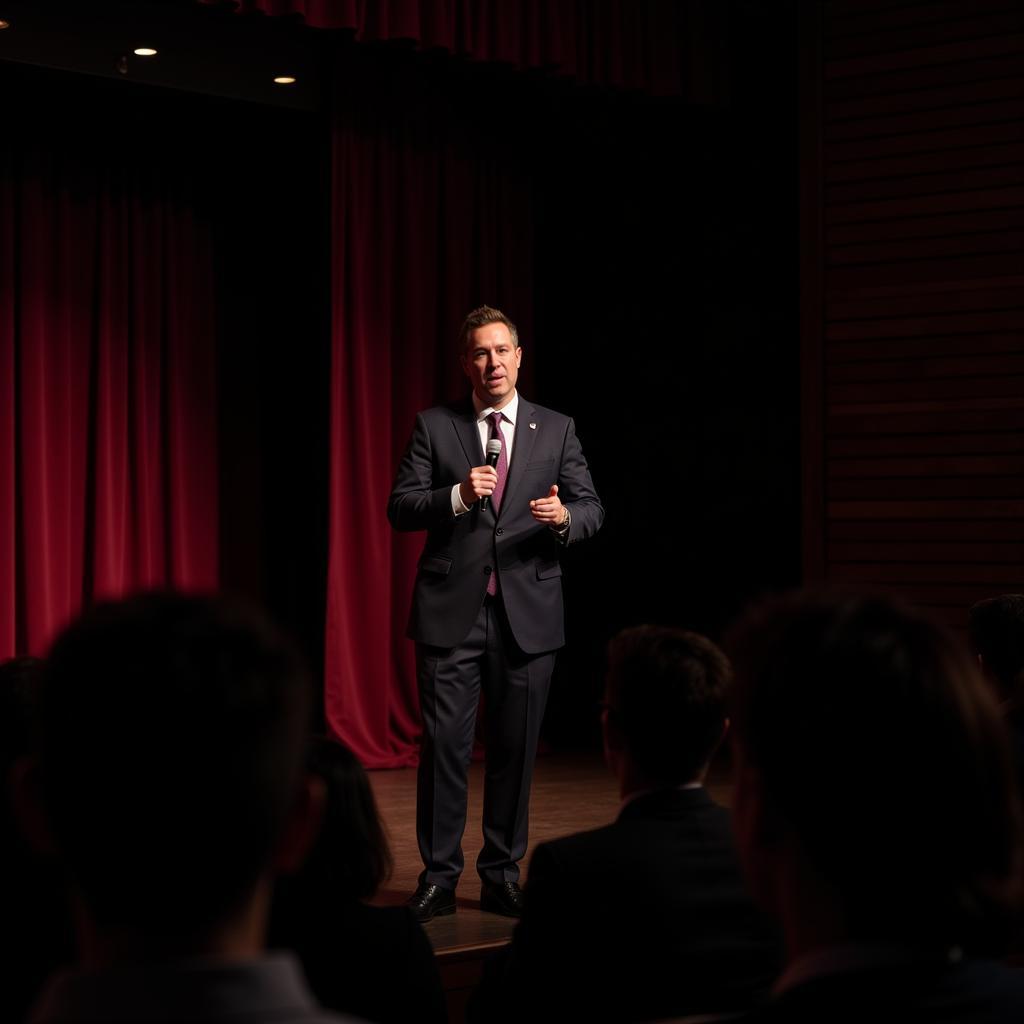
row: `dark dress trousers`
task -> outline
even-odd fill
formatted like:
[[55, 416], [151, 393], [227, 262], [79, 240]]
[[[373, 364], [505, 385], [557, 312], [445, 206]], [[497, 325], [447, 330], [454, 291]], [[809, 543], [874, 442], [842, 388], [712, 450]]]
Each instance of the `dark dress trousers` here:
[[[570, 417], [530, 403], [520, 394], [512, 451], [500, 509], [482, 511], [478, 503], [456, 518], [451, 505], [451, 489], [485, 461], [472, 401], [418, 413], [413, 433], [399, 466], [388, 505], [388, 519], [398, 531], [427, 531], [413, 592], [408, 634], [417, 644], [418, 679], [424, 730], [418, 776], [417, 833], [425, 870], [420, 880], [454, 888], [463, 867], [461, 840], [465, 825], [467, 772], [472, 750], [477, 703], [483, 690], [486, 752], [483, 825], [484, 845], [476, 870], [489, 882], [516, 881], [526, 847], [528, 802], [533, 763], [556, 650], [565, 643], [560, 555], [565, 546], [596, 533], [604, 514]], [[571, 516], [571, 527], [564, 538], [532, 518], [529, 501], [546, 495], [554, 483]], [[490, 574], [497, 573], [498, 594], [485, 601]]]
[[743, 1011], [765, 997], [781, 966], [781, 946], [775, 927], [754, 907], [742, 884], [728, 811], [713, 802], [704, 789], [664, 790], [644, 795], [627, 804], [613, 824], [539, 845], [532, 856], [525, 891], [525, 909], [510, 946], [486, 965], [483, 983], [473, 999], [470, 1020], [482, 1022], [531, 1020], [648, 1021], [702, 1014]]

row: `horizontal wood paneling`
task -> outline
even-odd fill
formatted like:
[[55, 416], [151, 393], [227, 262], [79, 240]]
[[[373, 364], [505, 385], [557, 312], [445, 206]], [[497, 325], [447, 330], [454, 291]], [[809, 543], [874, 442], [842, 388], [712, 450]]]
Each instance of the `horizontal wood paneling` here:
[[1013, 353], [912, 360], [900, 359], [848, 362], [829, 364], [826, 370], [826, 380], [830, 382], [918, 380], [922, 379], [957, 378], [966, 376], [1013, 375], [1024, 373], [1024, 353]]
[[1018, 353], [1020, 349], [1020, 337], [1016, 332], [996, 333], [977, 332], [969, 335], [937, 336], [927, 336], [922, 338], [888, 339], [883, 341], [859, 340], [844, 344], [833, 343], [827, 347], [825, 355], [828, 365], [886, 358], [905, 359], [922, 356], [947, 357], [961, 355], [1003, 353]]
[[[968, 31], [962, 37], [942, 45], [919, 47], [908, 47], [866, 56], [826, 59], [824, 65], [824, 81], [840, 78], [853, 78], [889, 72], [941, 67], [967, 60], [974, 62], [1024, 52], [1024, 33], [984, 35]], [[968, 11], [970, 0], [965, 0], [965, 22], [971, 17]]]
[[1015, 478], [990, 476], [966, 478], [923, 477], [911, 479], [881, 477], [856, 480], [827, 478], [827, 491], [830, 498], [838, 502], [851, 500], [862, 501], [908, 499], [921, 499], [971, 500], [1024, 498], [1024, 481]]
[[938, 541], [960, 544], [976, 542], [977, 538], [984, 537], [986, 542], [998, 540], [1024, 542], [1024, 521], [982, 519], [920, 520], [890, 520], [886, 519], [858, 520], [847, 519], [830, 522], [828, 530], [828, 542], [879, 542], [883, 544], [908, 541], [919, 543]]
[[864, 519], [868, 520], [889, 519], [909, 521], [950, 519], [982, 521], [1003, 519], [1016, 520], [1024, 519], [1024, 501], [975, 499], [967, 500], [878, 500], [845, 501], [832, 500], [827, 503], [826, 514], [830, 524], [835, 521]]
[[894, 178], [903, 175], [927, 175], [939, 167], [947, 171], [975, 167], [997, 166], [1012, 163], [1020, 163], [1024, 154], [1024, 142], [1018, 141], [972, 148], [968, 147], [949, 149], [939, 154], [931, 152], [896, 156], [869, 160], [853, 160], [829, 163], [824, 170], [826, 183]]
[[914, 456], [918, 457], [989, 454], [1007, 452], [1024, 452], [1024, 432], [1015, 431], [1003, 433], [980, 432], [959, 434], [937, 433], [874, 436], [868, 437], [834, 437], [829, 439], [826, 450], [831, 464], [852, 459], [890, 459], [896, 456]]
[[1018, 584], [1024, 573], [1024, 562], [1010, 563], [1006, 562], [975, 564], [955, 562], [939, 563], [889, 562], [832, 562], [831, 575], [834, 580], [842, 582], [886, 584], [891, 583], [942, 583], [947, 584], [980, 583], [991, 586], [997, 592], [1008, 585], [1012, 588]]
[[846, 78], [833, 76], [824, 82], [823, 89], [826, 104], [841, 100], [871, 96], [902, 95], [911, 91], [946, 89], [954, 86], [1014, 77], [1020, 75], [1020, 52], [1012, 48], [1009, 52], [996, 55], [964, 55], [961, 60], [951, 63], [876, 72]]
[[888, 177], [844, 184], [835, 184], [828, 187], [825, 194], [826, 203], [830, 206], [862, 200], [895, 198], [901, 196], [927, 196], [954, 190], [972, 190], [993, 188], [1020, 183], [1022, 175], [1022, 166], [1019, 162], [994, 166], [985, 166], [954, 171], [942, 171], [904, 176]]
[[874, 540], [867, 542], [830, 542], [828, 548], [829, 561], [836, 563], [924, 563], [934, 566], [939, 558], [948, 563], [964, 563], [968, 565], [980, 565], [987, 564], [1004, 565], [1008, 556], [1015, 563], [1024, 565], [1024, 542], [1010, 544], [996, 540], [983, 542], [921, 541], [884, 541]]
[[973, 408], [954, 408], [950, 402], [931, 403], [930, 407], [905, 408], [901, 410], [881, 410], [876, 404], [863, 409], [829, 409], [826, 424], [829, 438], [871, 435], [878, 438], [907, 434], [942, 433], [957, 432], [970, 433], [994, 430], [1024, 430], [1024, 399], [983, 399], [969, 403]]
[[1024, 455], [995, 455], [987, 453], [982, 455], [957, 456], [953, 455], [901, 457], [894, 457], [890, 454], [864, 458], [829, 458], [827, 467], [828, 477], [833, 480], [856, 478], [920, 477], [939, 478], [964, 477], [1024, 477]]
[[824, 25], [824, 35], [828, 37], [880, 32], [890, 29], [933, 24], [948, 21], [959, 21], [973, 13], [984, 13], [1011, 10], [1018, 8], [1017, 0], [975, 0], [968, 11], [960, 0], [945, 0], [929, 3], [894, 3], [890, 0], [829, 0], [825, 5], [828, 15]]
[[821, 183], [815, 248], [821, 319], [818, 364], [805, 358], [805, 407], [820, 407], [820, 471], [804, 477], [821, 489], [822, 520], [808, 526], [821, 545], [818, 564], [825, 579], [878, 586], [902, 594], [962, 629], [969, 604], [993, 593], [1024, 589], [1024, 2], [1020, 0], [939, 0], [911, 3], [894, 0], [830, 0], [821, 14], [817, 168]]
[[825, 104], [824, 118], [827, 125], [851, 119], [878, 116], [890, 116], [911, 111], [926, 111], [1021, 96], [1022, 88], [1019, 78], [1010, 76], [967, 81], [937, 87], [899, 92], [888, 90], [882, 93], [833, 99]]

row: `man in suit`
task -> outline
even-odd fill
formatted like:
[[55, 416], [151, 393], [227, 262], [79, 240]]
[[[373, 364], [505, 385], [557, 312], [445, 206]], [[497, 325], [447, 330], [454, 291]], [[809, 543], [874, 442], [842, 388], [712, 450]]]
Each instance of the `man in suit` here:
[[741, 858], [754, 896], [781, 921], [788, 963], [758, 1021], [859, 1022], [874, 1018], [985, 1024], [1024, 1020], [1024, 974], [997, 961], [1021, 904], [1022, 835], [1008, 737], [994, 699], [964, 646], [940, 626], [887, 598], [824, 591], [784, 595], [751, 612], [732, 640], [737, 689], [733, 709], [736, 764], [735, 820]]
[[622, 805], [617, 819], [607, 826], [542, 844], [532, 855], [525, 892], [525, 908], [509, 949], [489, 963], [471, 1015], [480, 1021], [557, 1020], [641, 1021], [745, 1009], [769, 988], [782, 961], [775, 929], [751, 902], [742, 883], [728, 810], [715, 803], [701, 784], [710, 759], [727, 728], [726, 707], [730, 668], [725, 656], [707, 638], [675, 628], [644, 626], [624, 631], [611, 641], [602, 727], [607, 760], [618, 779]]
[[[461, 365], [472, 386], [471, 399], [454, 408], [436, 407], [419, 413], [388, 502], [388, 517], [395, 529], [428, 531], [414, 587], [408, 634], [416, 643], [418, 681], [423, 724], [417, 795], [417, 834], [424, 870], [410, 904], [420, 921], [455, 911], [455, 891], [463, 866], [461, 839], [465, 826], [468, 772], [479, 693], [484, 698], [486, 758], [483, 821], [484, 844], [478, 862], [482, 908], [514, 917], [521, 913], [518, 863], [526, 851], [528, 806], [533, 764], [556, 650], [564, 644], [560, 555], [565, 546], [595, 534], [604, 518], [571, 418], [528, 402], [515, 389], [522, 355], [515, 326], [501, 311], [485, 306], [469, 314], [459, 335]], [[501, 450], [493, 467], [484, 458], [488, 440]]]

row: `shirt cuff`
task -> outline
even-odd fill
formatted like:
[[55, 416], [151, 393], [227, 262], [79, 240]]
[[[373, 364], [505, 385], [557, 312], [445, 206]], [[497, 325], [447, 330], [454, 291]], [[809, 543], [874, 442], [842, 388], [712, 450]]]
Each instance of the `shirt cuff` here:
[[461, 498], [460, 485], [456, 484], [452, 489], [451, 494], [451, 502], [453, 514], [457, 517], [469, 511], [469, 507], [465, 505]]

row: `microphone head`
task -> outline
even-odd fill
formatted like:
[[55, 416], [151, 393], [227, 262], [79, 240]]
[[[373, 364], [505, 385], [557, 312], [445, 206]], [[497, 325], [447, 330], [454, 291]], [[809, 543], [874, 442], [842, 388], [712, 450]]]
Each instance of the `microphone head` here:
[[486, 454], [489, 456], [499, 456], [502, 449], [502, 445], [500, 440], [494, 438], [487, 441], [486, 446]]

